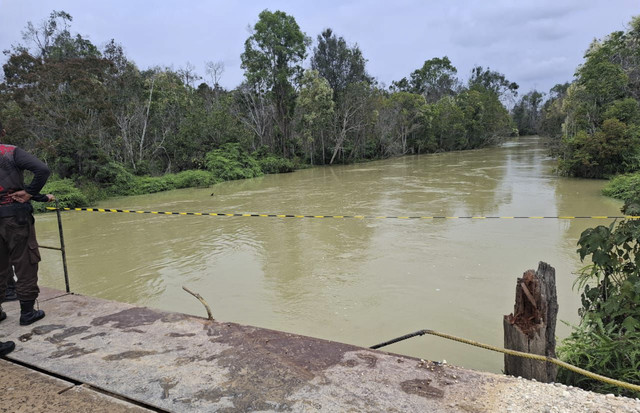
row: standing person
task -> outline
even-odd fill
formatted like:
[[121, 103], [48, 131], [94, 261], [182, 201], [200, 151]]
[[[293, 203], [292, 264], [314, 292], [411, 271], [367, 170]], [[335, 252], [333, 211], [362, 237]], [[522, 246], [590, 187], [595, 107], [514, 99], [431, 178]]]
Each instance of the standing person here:
[[[30, 200], [49, 202], [55, 199], [52, 195], [44, 195], [39, 193], [46, 182], [50, 173], [49, 168], [37, 158], [16, 146], [0, 143], [0, 297], [4, 297], [8, 279], [12, 273], [9, 268], [13, 265], [17, 277], [16, 290], [20, 305], [20, 325], [28, 325], [43, 318], [46, 314], [42, 310], [34, 309], [35, 301], [39, 294], [37, 273], [40, 256], [36, 239], [32, 206]], [[33, 179], [29, 185], [25, 186], [23, 173], [25, 169], [31, 171], [34, 175]], [[7, 135], [0, 122], [0, 139]], [[0, 306], [0, 320], [7, 318]]]

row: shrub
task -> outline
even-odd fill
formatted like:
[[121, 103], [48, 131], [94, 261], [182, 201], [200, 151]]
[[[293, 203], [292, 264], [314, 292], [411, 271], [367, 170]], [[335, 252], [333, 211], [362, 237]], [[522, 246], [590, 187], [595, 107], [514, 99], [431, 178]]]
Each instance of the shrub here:
[[262, 172], [265, 174], [283, 173], [292, 172], [295, 168], [294, 164], [291, 160], [275, 156], [268, 156], [258, 160], [258, 163]]
[[235, 143], [229, 143], [224, 145], [220, 148], [207, 153], [205, 159], [205, 164], [207, 168], [214, 176], [223, 180], [233, 180], [250, 178], [262, 175], [262, 171], [258, 162], [245, 151], [241, 149], [239, 144]]
[[[626, 220], [615, 226], [615, 222], [608, 227], [602, 226], [585, 230], [578, 241], [580, 259], [590, 258], [591, 264], [584, 268], [576, 281], [579, 288], [584, 288], [581, 295], [582, 307], [579, 312], [581, 319], [580, 324], [562, 344], [557, 354], [565, 361], [596, 373], [636, 384], [640, 384], [640, 301], [640, 220]], [[576, 385], [589, 390], [607, 393], [611, 392], [639, 398], [640, 393], [616, 387], [561, 369], [557, 379], [565, 384]], [[624, 214], [637, 213], [633, 210], [637, 204], [637, 197], [627, 200], [623, 210]]]
[[[53, 194], [56, 198], [60, 207], [63, 208], [69, 208], [84, 207], [90, 204], [87, 197], [75, 186], [73, 181], [69, 179], [49, 181], [40, 192], [43, 194]], [[32, 202], [35, 212], [41, 212], [46, 211], [46, 206], [54, 206], [52, 203]]]
[[620, 173], [634, 172], [640, 168], [639, 160], [640, 129], [635, 125], [629, 126], [615, 118], [611, 118], [604, 121], [599, 129], [595, 133], [590, 134], [583, 130], [579, 131], [576, 135], [563, 141], [566, 148], [564, 158], [559, 161], [559, 170], [569, 175], [590, 178], [604, 178]]
[[605, 187], [602, 192], [604, 195], [620, 199], [627, 201], [636, 198], [640, 198], [640, 173], [634, 173], [636, 174], [619, 175], [613, 178]]
[[169, 177], [173, 180], [173, 184], [175, 188], [205, 187], [206, 187], [218, 182], [212, 173], [207, 171], [199, 170], [188, 170], [175, 174]]
[[122, 165], [115, 162], [111, 162], [105, 167], [100, 169], [96, 175], [95, 179], [99, 184], [107, 187], [107, 192], [111, 195], [130, 195], [135, 193], [134, 189], [136, 177], [131, 173]]
[[[638, 345], [640, 341], [640, 331], [628, 332], [622, 335], [613, 329], [608, 330], [601, 324], [592, 327], [582, 326], [574, 329], [570, 336], [564, 340], [558, 350], [559, 357], [564, 361], [587, 370], [630, 383], [640, 384], [640, 349]], [[601, 393], [612, 393], [635, 397], [639, 397], [640, 393], [622, 389], [616, 386], [591, 379], [585, 376], [563, 369], [559, 369], [558, 381], [568, 385], [576, 386]]]
[[147, 194], [165, 191], [173, 189], [169, 183], [169, 179], [162, 177], [152, 177], [147, 176], [143, 177], [137, 177], [134, 182], [133, 191], [136, 194]]

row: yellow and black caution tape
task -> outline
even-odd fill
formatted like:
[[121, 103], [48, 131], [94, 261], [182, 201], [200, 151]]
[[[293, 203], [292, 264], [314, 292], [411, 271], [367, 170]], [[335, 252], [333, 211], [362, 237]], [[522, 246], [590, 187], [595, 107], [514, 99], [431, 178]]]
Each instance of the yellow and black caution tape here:
[[[134, 213], [141, 214], [174, 215], [209, 216], [228, 217], [257, 217], [280, 218], [313, 218], [322, 219], [326, 218], [345, 219], [377, 219], [422, 220], [461, 219], [558, 219], [562, 220], [581, 219], [640, 219], [640, 216], [389, 216], [345, 215], [312, 215], [290, 214], [237, 213], [192, 212], [149, 211], [106, 208], [59, 208], [65, 211], [81, 211], [111, 213]], [[47, 207], [46, 210], [56, 210], [56, 207]]]
[[489, 350], [513, 356], [527, 358], [552, 363], [561, 367], [590, 378], [596, 380], [623, 388], [635, 391], [640, 392], [640, 385], [633, 384], [614, 379], [591, 372], [554, 358], [502, 348], [447, 334], [428, 329], [424, 329], [369, 347], [372, 349], [376, 349], [408, 339], [417, 336], [421, 336], [426, 334], [438, 336], [447, 339]]

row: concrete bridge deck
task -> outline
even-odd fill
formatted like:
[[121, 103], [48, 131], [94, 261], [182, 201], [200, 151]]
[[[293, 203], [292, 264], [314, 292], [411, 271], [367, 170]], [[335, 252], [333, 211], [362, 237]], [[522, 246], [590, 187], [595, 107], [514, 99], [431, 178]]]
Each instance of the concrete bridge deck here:
[[[14, 340], [18, 348], [4, 360], [0, 360], [0, 411], [87, 411], [87, 404], [95, 411], [243, 412], [248, 411], [343, 412], [433, 412], [555, 411], [566, 400], [567, 406], [579, 406], [581, 411], [589, 411], [595, 400], [608, 411], [640, 411], [640, 402], [516, 379], [511, 377], [467, 370], [345, 344], [226, 322], [211, 322], [199, 317], [161, 311], [43, 288], [39, 306], [46, 311], [46, 318], [30, 326], [18, 326], [19, 310], [17, 303], [2, 304], [9, 317], [0, 324], [0, 341]], [[523, 389], [547, 395], [556, 392], [560, 400], [529, 397]]]

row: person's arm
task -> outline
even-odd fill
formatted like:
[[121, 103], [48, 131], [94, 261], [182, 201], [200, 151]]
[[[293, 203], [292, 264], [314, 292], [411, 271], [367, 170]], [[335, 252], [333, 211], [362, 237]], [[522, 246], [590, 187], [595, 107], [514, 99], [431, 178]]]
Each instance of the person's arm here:
[[33, 197], [40, 195], [40, 191], [45, 184], [50, 174], [50, 171], [46, 164], [45, 164], [37, 158], [20, 148], [16, 148], [14, 152], [14, 160], [17, 166], [21, 169], [30, 171], [34, 174], [34, 178], [29, 185], [24, 188], [26, 192]]
[[54, 195], [50, 194], [38, 194], [31, 197], [31, 200], [41, 202], [51, 202], [55, 200], [55, 199]]

